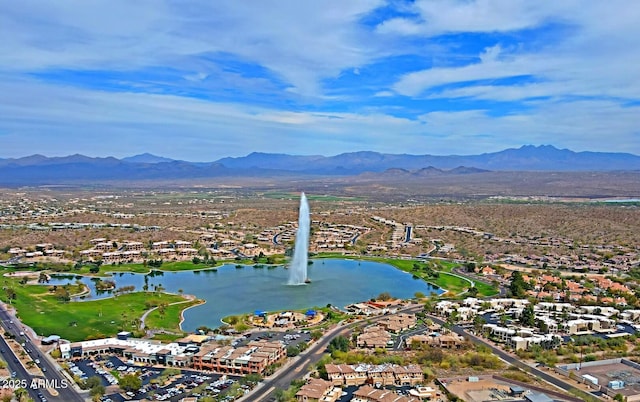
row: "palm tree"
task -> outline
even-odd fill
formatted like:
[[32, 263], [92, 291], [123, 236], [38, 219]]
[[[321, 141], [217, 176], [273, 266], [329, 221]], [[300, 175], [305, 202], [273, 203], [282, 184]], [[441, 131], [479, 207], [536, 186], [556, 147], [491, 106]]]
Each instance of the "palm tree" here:
[[26, 389], [24, 388], [17, 388], [14, 392], [14, 394], [16, 398], [19, 402], [26, 401], [28, 397], [28, 393]]
[[166, 311], [167, 303], [161, 303], [158, 307], [158, 311], [161, 316], [165, 316], [164, 315]]

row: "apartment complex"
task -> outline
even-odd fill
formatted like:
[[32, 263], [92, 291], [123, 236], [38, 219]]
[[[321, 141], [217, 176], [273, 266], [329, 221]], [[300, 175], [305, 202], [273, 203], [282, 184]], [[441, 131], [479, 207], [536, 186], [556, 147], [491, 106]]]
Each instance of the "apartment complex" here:
[[355, 365], [337, 364], [328, 364], [325, 366], [328, 377], [332, 384], [342, 386], [351, 386], [362, 385], [369, 383], [381, 386], [394, 385], [414, 385], [422, 383], [424, 376], [421, 367], [416, 365], [401, 366], [393, 364], [376, 365], [362, 364]]

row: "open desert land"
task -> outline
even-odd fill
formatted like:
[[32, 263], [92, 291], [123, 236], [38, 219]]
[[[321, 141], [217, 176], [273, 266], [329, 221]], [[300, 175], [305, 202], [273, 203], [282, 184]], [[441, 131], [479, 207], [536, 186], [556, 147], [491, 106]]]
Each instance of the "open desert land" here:
[[[494, 255], [512, 254], [585, 253], [580, 247], [584, 245], [598, 247], [613, 245], [633, 248], [639, 241], [640, 212], [637, 203], [604, 203], [585, 198], [573, 199], [575, 184], [561, 197], [515, 197], [488, 197], [478, 200], [471, 199], [405, 200], [401, 202], [383, 202], [384, 194], [369, 191], [359, 197], [347, 196], [350, 187], [328, 194], [306, 190], [309, 195], [314, 231], [320, 223], [366, 227], [351, 249], [363, 253], [370, 244], [386, 244], [395, 227], [371, 219], [377, 216], [403, 224], [412, 224], [414, 236], [424, 241], [404, 244], [401, 249], [391, 252], [417, 256], [432, 249], [432, 239], [455, 245], [456, 253], [464, 257], [472, 255], [479, 259]], [[6, 189], [0, 199], [0, 224], [6, 225], [0, 232], [0, 249], [11, 247], [28, 247], [41, 243], [51, 243], [64, 250], [74, 251], [88, 248], [90, 239], [102, 238], [149, 242], [177, 239], [194, 242], [206, 231], [240, 232], [245, 243], [255, 241], [254, 237], [263, 230], [296, 221], [299, 192], [291, 187], [303, 188], [303, 184], [280, 183], [279, 188], [266, 189], [253, 183], [256, 188], [203, 188], [193, 187], [150, 190], [135, 188], [89, 190], [78, 188], [52, 189]], [[54, 223], [91, 223], [107, 225], [102, 227], [85, 227], [81, 230], [47, 230], [46, 225]], [[494, 239], [479, 237], [470, 232], [443, 227], [468, 228], [493, 235]], [[43, 224], [43, 230], [35, 230], [26, 226], [35, 223]], [[431, 187], [419, 187], [423, 194], [430, 194]], [[627, 197], [633, 197], [634, 191], [627, 189]], [[397, 183], [393, 190], [402, 194]], [[601, 193], [614, 197], [614, 192]], [[126, 224], [143, 228], [137, 230]]]

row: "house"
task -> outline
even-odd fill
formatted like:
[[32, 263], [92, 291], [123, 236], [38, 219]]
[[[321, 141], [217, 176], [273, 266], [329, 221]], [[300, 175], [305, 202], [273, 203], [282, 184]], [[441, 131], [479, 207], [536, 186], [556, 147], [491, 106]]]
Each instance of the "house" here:
[[391, 337], [389, 333], [381, 326], [372, 326], [364, 329], [364, 332], [357, 337], [356, 344], [358, 348], [383, 348], [387, 347], [388, 342], [391, 341]]
[[337, 365], [331, 364], [326, 364], [325, 368], [329, 379], [334, 385], [342, 385], [347, 386], [362, 385], [366, 383], [379, 384], [383, 386], [390, 385], [414, 385], [422, 383], [424, 379], [424, 375], [420, 366], [415, 365], [401, 366], [393, 364], [374, 365], [366, 364], [351, 365], [341, 364]]
[[297, 401], [302, 402], [335, 402], [341, 397], [341, 388], [336, 387], [329, 381], [311, 378], [300, 389], [295, 396]]
[[486, 324], [482, 326], [484, 331], [489, 331], [491, 336], [495, 337], [499, 342], [505, 343], [511, 339], [516, 333], [515, 329], [503, 327], [495, 324]]
[[126, 251], [140, 251], [144, 250], [144, 246], [142, 242], [130, 241], [124, 243], [123, 248]]
[[336, 364], [326, 364], [325, 367], [329, 380], [332, 384], [337, 385], [351, 386], [364, 384], [367, 378], [366, 373], [360, 372], [356, 372], [351, 366], [344, 364], [334, 365]]
[[589, 334], [600, 329], [600, 321], [596, 319], [577, 319], [571, 320], [563, 324], [566, 331], [569, 335], [576, 335]]
[[416, 335], [409, 337], [406, 341], [407, 345], [409, 346], [417, 344], [424, 345], [428, 345], [433, 347], [437, 347], [449, 349], [458, 348], [463, 344], [464, 340], [463, 338], [454, 333], [449, 334], [445, 335], [441, 335], [438, 333], [433, 333], [429, 335]]
[[188, 241], [177, 240], [173, 242], [174, 247], [179, 250], [182, 249], [192, 248], [192, 243]]
[[390, 315], [379, 321], [379, 326], [392, 333], [396, 334], [409, 329], [415, 326], [417, 322], [416, 316], [412, 314], [399, 313], [401, 314]]
[[405, 396], [396, 394], [393, 390], [382, 389], [378, 389], [368, 385], [361, 387], [356, 391], [353, 394], [352, 402], [420, 402], [422, 399], [412, 396]]

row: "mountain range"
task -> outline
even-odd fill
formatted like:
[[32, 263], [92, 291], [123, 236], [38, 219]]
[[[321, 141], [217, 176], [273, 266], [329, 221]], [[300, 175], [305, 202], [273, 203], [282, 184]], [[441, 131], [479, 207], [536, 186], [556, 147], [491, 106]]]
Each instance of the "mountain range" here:
[[438, 156], [430, 155], [390, 154], [367, 151], [347, 153], [327, 157], [319, 155], [307, 156], [253, 152], [243, 157], [227, 157], [211, 162], [193, 162], [174, 160], [146, 153], [120, 159], [112, 157], [90, 157], [78, 154], [64, 157], [48, 157], [41, 155], [33, 155], [21, 158], [0, 159], [0, 185], [27, 185], [59, 183], [74, 181], [181, 179], [217, 177], [251, 177], [299, 175], [336, 175], [347, 176], [360, 175], [373, 176], [383, 174], [387, 176], [397, 174], [419, 176], [438, 174], [480, 174], [487, 171], [619, 171], [640, 170], [640, 156], [627, 153], [577, 152], [548, 145], [536, 146], [526, 145], [519, 148], [512, 148], [497, 152], [463, 156], [459, 155]]

